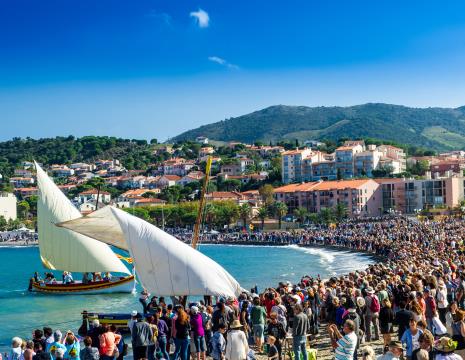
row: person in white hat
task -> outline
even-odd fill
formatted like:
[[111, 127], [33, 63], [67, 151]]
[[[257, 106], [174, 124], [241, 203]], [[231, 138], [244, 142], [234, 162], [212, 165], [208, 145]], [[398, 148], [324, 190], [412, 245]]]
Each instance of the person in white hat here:
[[227, 342], [225, 356], [226, 360], [243, 360], [247, 359], [247, 355], [249, 351], [248, 342], [244, 332], [241, 330], [242, 326], [239, 320], [235, 319], [229, 327], [230, 330], [227, 335]]
[[138, 313], [136, 310], [133, 310], [131, 313], [131, 319], [129, 320], [127, 325], [131, 333], [134, 325], [137, 321]]
[[372, 334], [371, 325], [373, 325], [375, 334], [373, 340], [379, 340], [379, 335], [380, 331], [379, 326], [379, 317], [380, 305], [379, 300], [372, 287], [367, 287], [366, 290], [367, 295], [365, 299], [366, 306], [364, 318], [365, 327], [366, 341], [368, 342], [372, 340]]

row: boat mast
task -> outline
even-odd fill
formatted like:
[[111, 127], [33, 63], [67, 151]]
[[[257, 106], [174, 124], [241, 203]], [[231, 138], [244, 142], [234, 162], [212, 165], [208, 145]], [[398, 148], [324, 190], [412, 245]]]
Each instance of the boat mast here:
[[207, 190], [209, 180], [210, 176], [212, 162], [212, 158], [210, 155], [207, 159], [204, 183], [201, 194], [199, 202], [199, 207], [196, 221], [194, 229], [193, 237], [191, 246], [195, 249], [197, 248], [197, 244], [199, 239], [200, 227], [202, 222], [204, 206], [205, 206], [205, 197]]

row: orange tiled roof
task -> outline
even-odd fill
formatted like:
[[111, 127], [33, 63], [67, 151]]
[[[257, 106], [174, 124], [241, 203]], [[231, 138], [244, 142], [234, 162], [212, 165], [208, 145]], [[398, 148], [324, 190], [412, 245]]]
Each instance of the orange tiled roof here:
[[315, 186], [314, 190], [320, 191], [333, 190], [340, 190], [350, 188], [359, 188], [359, 187], [364, 185], [369, 182], [373, 180], [369, 179], [358, 179], [356, 180], [349, 180], [331, 181], [327, 181], [321, 182]]
[[337, 148], [336, 147], [336, 151], [349, 151], [354, 150], [352, 149], [356, 146], [341, 146]]
[[[97, 194], [98, 192], [98, 190], [96, 189], [90, 189], [85, 191], [84, 191], [79, 194], [80, 195], [88, 195]], [[102, 195], [110, 195], [110, 193], [105, 191], [100, 191], [99, 194]]]
[[177, 181], [181, 179], [181, 177], [176, 175], [164, 175], [163, 177], [171, 181]]
[[401, 182], [404, 180], [401, 178], [374, 178], [373, 180], [379, 184], [392, 183], [396, 183]]
[[287, 193], [303, 191], [307, 191], [312, 190], [315, 186], [319, 184], [319, 182], [308, 182], [310, 183], [292, 184], [287, 185], [274, 189], [275, 194], [276, 193]]
[[147, 203], [147, 204], [151, 203], [155, 203], [159, 204], [166, 203], [166, 201], [164, 200], [159, 199], [155, 198], [143, 198], [136, 201], [137, 204], [142, 203]]

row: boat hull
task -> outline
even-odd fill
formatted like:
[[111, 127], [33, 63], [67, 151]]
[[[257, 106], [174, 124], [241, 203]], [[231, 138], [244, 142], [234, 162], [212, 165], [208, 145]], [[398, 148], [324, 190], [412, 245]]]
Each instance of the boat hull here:
[[31, 291], [44, 294], [61, 295], [83, 295], [96, 294], [119, 293], [131, 293], [134, 289], [135, 281], [135, 277], [133, 275], [110, 281], [102, 281], [85, 284], [79, 282], [65, 285], [60, 283], [56, 284], [41, 284], [33, 281]]

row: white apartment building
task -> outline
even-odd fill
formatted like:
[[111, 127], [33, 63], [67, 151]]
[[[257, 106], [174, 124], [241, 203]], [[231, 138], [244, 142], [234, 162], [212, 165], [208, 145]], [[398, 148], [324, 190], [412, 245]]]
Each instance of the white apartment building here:
[[11, 220], [9, 219], [15, 220], [17, 217], [17, 199], [15, 195], [11, 193], [1, 192], [0, 193], [0, 216], [2, 216], [7, 220]]

